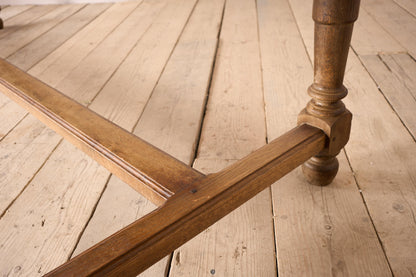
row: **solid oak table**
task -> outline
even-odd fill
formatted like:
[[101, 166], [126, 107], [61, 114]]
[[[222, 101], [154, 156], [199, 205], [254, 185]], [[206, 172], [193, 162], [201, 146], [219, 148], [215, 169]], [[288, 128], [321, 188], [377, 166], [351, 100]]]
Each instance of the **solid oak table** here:
[[100, 116], [3, 60], [0, 60], [0, 90], [27, 109], [45, 123], [100, 163], [128, 184], [159, 206], [156, 210], [126, 227], [50, 272], [45, 276], [135, 276], [189, 240], [301, 164], [307, 181], [315, 185], [329, 185], [338, 171], [337, 155], [348, 141], [352, 116], [341, 100], [347, 95], [347, 89], [342, 85], [354, 21], [358, 18], [359, 0], [315, 0], [313, 6], [313, 18], [315, 22], [314, 81], [308, 90], [311, 100], [299, 114], [297, 127], [218, 173], [205, 175], [186, 165]]

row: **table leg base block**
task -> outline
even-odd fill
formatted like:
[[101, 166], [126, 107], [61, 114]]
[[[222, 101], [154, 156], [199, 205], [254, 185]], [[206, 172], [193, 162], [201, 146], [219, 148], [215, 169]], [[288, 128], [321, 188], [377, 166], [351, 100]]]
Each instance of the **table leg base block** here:
[[309, 183], [313, 185], [324, 186], [328, 185], [332, 182], [336, 175], [338, 171], [339, 165], [338, 161], [336, 157], [328, 156], [315, 156], [310, 159], [302, 165], [302, 170], [306, 179]]

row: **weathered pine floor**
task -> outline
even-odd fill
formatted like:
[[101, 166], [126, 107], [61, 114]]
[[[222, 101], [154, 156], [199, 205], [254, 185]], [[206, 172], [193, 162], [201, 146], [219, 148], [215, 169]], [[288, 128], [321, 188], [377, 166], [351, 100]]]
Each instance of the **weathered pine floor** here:
[[[312, 81], [313, 24], [311, 18], [311, 1], [295, 0], [140, 0], [117, 4], [42, 6], [7, 6], [0, 12], [6, 27], [0, 31], [0, 56], [90, 108], [203, 172], [214, 172], [230, 164], [295, 126], [297, 114], [308, 100], [306, 88]], [[148, 270], [141, 276], [276, 276], [416, 276], [416, 2], [411, 0], [364, 0], [355, 30], [344, 82], [351, 92], [344, 103], [355, 114], [350, 142], [339, 156], [341, 167], [335, 182], [327, 187], [315, 187], [305, 183], [299, 169], [294, 171]], [[40, 276], [155, 208], [145, 199], [0, 93], [0, 276]]]

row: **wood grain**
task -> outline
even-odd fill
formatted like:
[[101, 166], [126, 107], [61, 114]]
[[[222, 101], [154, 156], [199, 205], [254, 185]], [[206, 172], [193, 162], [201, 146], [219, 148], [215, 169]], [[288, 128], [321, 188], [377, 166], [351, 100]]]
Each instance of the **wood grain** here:
[[[209, 1], [205, 0], [198, 2], [158, 82], [134, 132], [137, 135], [189, 165], [193, 162], [194, 146], [200, 126], [202, 113], [216, 47], [216, 38], [218, 33], [222, 10], [222, 1]], [[100, 201], [73, 254], [75, 256], [116, 231], [154, 210], [156, 206], [143, 197], [133, 192], [131, 188], [122, 183], [117, 177], [112, 176]], [[162, 260], [143, 272], [140, 276], [163, 276], [169, 265], [169, 258]], [[148, 32], [159, 32], [158, 28], [151, 27]], [[171, 17], [172, 13], [164, 12], [161, 16], [166, 17]], [[130, 115], [136, 119], [141, 111], [135, 111], [137, 115]], [[174, 9], [166, 7], [168, 11], [173, 13]], [[161, 20], [156, 18], [155, 25]], [[168, 106], [170, 112], [165, 112]]]
[[27, 113], [26, 111], [12, 100], [6, 96], [0, 93], [0, 141], [20, 122]]
[[33, 7], [32, 5], [17, 5], [13, 6], [1, 7], [1, 18], [5, 21], [27, 10]]
[[[38, 37], [22, 48], [19, 49], [7, 58], [9, 62], [23, 70], [28, 70], [37, 63], [82, 29], [82, 28], [93, 20], [106, 9], [111, 6], [108, 4], [97, 4], [93, 5], [88, 5], [59, 23], [51, 29]], [[13, 37], [7, 36], [8, 40]], [[26, 32], [33, 32], [30, 30], [26, 30]]]
[[322, 131], [307, 125], [303, 125], [294, 129], [267, 145], [254, 152], [217, 174], [212, 174], [195, 183], [187, 190], [180, 192], [155, 211], [135, 222], [46, 275], [47, 276], [85, 276], [94, 275], [117, 276], [132, 276], [141, 272], [173, 250], [261, 191], [273, 182], [286, 174], [312, 156], [324, 148], [326, 138]]
[[29, 43], [40, 35], [46, 32], [64, 20], [84, 7], [84, 5], [77, 4], [79, 5], [61, 5], [52, 11], [43, 16], [20, 28], [7, 36], [0, 39], [0, 43], [2, 46], [0, 49], [0, 57], [5, 58], [9, 56], [15, 52]]
[[[66, 92], [66, 95], [83, 104], [89, 106], [94, 101], [98, 101], [94, 98], [105, 90], [113, 75], [122, 66], [124, 60], [128, 57], [130, 53], [152, 26], [157, 16], [165, 5], [165, 1], [158, 1], [144, 1], [115, 29], [90, 53], [75, 67], [69, 71], [66, 78], [56, 84], [57, 90]], [[129, 117], [136, 119], [140, 112], [129, 110], [126, 114], [125, 122]], [[132, 125], [127, 125], [123, 121], [123, 127], [131, 132]], [[117, 89], [118, 97], [122, 97], [124, 94]], [[98, 111], [103, 117], [108, 117], [108, 114]], [[108, 57], [108, 53], [112, 53], [110, 60]], [[92, 106], [91, 109], [97, 111]], [[122, 111], [115, 110], [122, 113]]]
[[[33, 179], [24, 191], [3, 216], [0, 221], [0, 238], [1, 242], [0, 253], [2, 258], [0, 262], [0, 272], [8, 274], [37, 276], [41, 276], [66, 260], [73, 246], [73, 241], [77, 239], [79, 233], [83, 227], [79, 222], [84, 222], [89, 218], [92, 206], [88, 199], [97, 199], [102, 191], [102, 186], [87, 185], [79, 187], [78, 183], [92, 184], [105, 182], [108, 175], [107, 171], [96, 163], [91, 163], [86, 155], [79, 151], [74, 151], [74, 147], [65, 141], [50, 157], [43, 168], [61, 168], [57, 171], [41, 170]], [[73, 159], [78, 159], [77, 165], [72, 167]]]
[[[32, 116], [28, 116], [10, 133], [0, 143], [0, 172], [2, 172], [0, 179], [0, 188], [1, 192], [0, 201], [0, 215], [3, 215], [7, 208], [25, 187], [25, 186], [39, 169], [61, 139], [61, 137], [45, 126]], [[9, 112], [6, 116], [10, 116]]]
[[53, 87], [66, 78], [69, 73], [90, 53], [139, 5], [142, 1], [128, 2], [114, 4], [74, 36], [71, 38], [28, 71], [31, 75], [35, 76], [44, 82]]
[[[163, 10], [152, 26], [152, 30], [145, 33], [140, 42], [133, 49], [101, 91], [90, 107], [99, 114], [103, 114], [110, 120], [123, 128], [130, 129], [137, 123], [137, 117], [129, 117], [130, 113], [140, 114], [145, 106], [172, 52], [196, 2], [195, 0], [179, 0], [181, 1], [169, 2], [168, 8]], [[172, 20], [172, 14], [176, 14], [177, 20]], [[118, 97], [119, 91], [123, 91], [123, 97]]]
[[350, 59], [349, 76], [347, 80], [347, 85], [352, 88], [347, 104], [351, 107], [359, 120], [354, 121], [351, 140], [346, 149], [351, 165], [363, 194], [366, 204], [382, 243], [393, 272], [394, 276], [411, 276], [416, 274], [416, 262], [414, 254], [416, 250], [416, 223], [413, 218], [416, 213], [416, 164], [414, 160], [416, 153], [416, 146], [412, 137], [402, 124], [397, 116], [381, 94], [371, 78], [356, 56], [351, 55]]
[[405, 52], [406, 50], [394, 37], [394, 36], [388, 33], [366, 10], [362, 8], [360, 12], [358, 20], [354, 23], [354, 31], [352, 39], [351, 44], [356, 53], [360, 55], [375, 55], [379, 53], [392, 53]]
[[[7, 63], [1, 60], [0, 65], [0, 85], [1, 91], [23, 106], [45, 123], [103, 165], [156, 203], [161, 203], [188, 184], [201, 177], [201, 174], [147, 143], [81, 105]], [[137, 171], [139, 167], [142, 172]], [[109, 133], [114, 135], [109, 137]]]
[[43, 5], [41, 6], [36, 6], [21, 13], [8, 20], [7, 24], [7, 28], [4, 28], [0, 33], [0, 39], [7, 36], [13, 34], [16, 30], [17, 32], [20, 28], [24, 28], [32, 22], [42, 16], [43, 16], [57, 8], [57, 6], [55, 5]]
[[416, 17], [416, 2], [411, 0], [392, 0], [395, 2], [404, 9], [415, 17]]
[[367, 56], [361, 56], [360, 59], [375, 81], [379, 88], [410, 132], [414, 139], [416, 139], [416, 119], [415, 115], [416, 107], [416, 62], [407, 54], [393, 54], [391, 55], [383, 55], [375, 56], [371, 55]]
[[[263, 101], [261, 82], [260, 60], [257, 36], [255, 5], [255, 1], [227, 1], [225, 8], [220, 40], [206, 113], [196, 162], [193, 166], [206, 172], [215, 172], [230, 164], [259, 147], [265, 143], [265, 133]], [[273, 229], [270, 210], [270, 190], [266, 189], [248, 203], [243, 205], [231, 214], [227, 216], [183, 246], [175, 251], [170, 272], [170, 276], [210, 276], [214, 274], [220, 276], [272, 276], [276, 274], [273, 241]]]
[[403, 9], [394, 2], [395, 1], [388, 0], [370, 0], [366, 1], [363, 1], [362, 6], [382, 27], [398, 40], [401, 45], [406, 48], [410, 55], [416, 58], [416, 18]]

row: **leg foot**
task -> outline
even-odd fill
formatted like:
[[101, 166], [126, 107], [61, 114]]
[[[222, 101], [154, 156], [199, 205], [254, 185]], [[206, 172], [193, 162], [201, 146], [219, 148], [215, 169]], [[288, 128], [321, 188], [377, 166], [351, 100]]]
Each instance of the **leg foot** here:
[[327, 185], [331, 183], [335, 177], [338, 171], [339, 165], [337, 158], [332, 156], [326, 156], [322, 155], [322, 156], [316, 155], [318, 156], [313, 157], [303, 164], [302, 167], [303, 172], [307, 180], [311, 184], [316, 185], [323, 186]]

